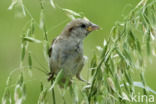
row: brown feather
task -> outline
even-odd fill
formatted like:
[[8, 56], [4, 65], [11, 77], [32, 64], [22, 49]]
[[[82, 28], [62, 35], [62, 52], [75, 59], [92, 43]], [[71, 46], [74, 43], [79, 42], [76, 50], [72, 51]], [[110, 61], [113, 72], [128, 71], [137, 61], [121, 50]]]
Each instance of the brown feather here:
[[52, 46], [54, 42], [56, 39], [53, 39], [52, 44], [51, 42], [51, 46], [48, 52], [49, 57], [51, 57], [52, 51]]
[[[54, 40], [52, 41], [50, 49], [48, 51], [49, 59], [51, 57], [52, 53], [52, 46], [54, 42], [56, 39], [52, 39]], [[53, 79], [54, 77], [54, 73], [51, 72], [47, 75], [49, 75], [48, 80], [49, 81]]]
[[82, 19], [76, 19], [74, 20], [67, 24], [67, 25], [64, 29], [62, 33], [62, 35], [66, 35], [68, 38], [70, 36], [70, 32], [73, 31], [71, 30], [83, 23], [85, 23], [89, 22]]

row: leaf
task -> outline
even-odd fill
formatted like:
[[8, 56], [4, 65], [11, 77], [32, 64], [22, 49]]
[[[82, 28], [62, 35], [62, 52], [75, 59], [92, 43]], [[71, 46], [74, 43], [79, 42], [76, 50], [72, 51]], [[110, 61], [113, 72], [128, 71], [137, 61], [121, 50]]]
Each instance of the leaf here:
[[139, 40], [136, 40], [136, 44], [137, 50], [141, 53], [142, 53], [140, 44]]
[[[143, 85], [146, 86], [145, 78], [144, 77], [144, 72], [141, 72], [140, 75]], [[147, 95], [147, 91], [145, 86], [145, 89], [143, 90], [145, 95]]]
[[119, 94], [121, 94], [121, 90], [119, 78], [118, 77], [116, 73], [114, 77], [115, 79], [115, 81], [114, 81], [117, 89], [119, 90]]
[[73, 15], [74, 16], [82, 16], [80, 14], [72, 10], [64, 8], [65, 9], [61, 9], [64, 11], [69, 14]]
[[115, 69], [115, 67], [113, 59], [110, 57], [110, 64], [109, 69], [111, 70], [109, 70], [112, 75], [113, 77], [115, 72], [114, 73]]
[[39, 25], [41, 29], [44, 29], [45, 24], [44, 21], [44, 15], [43, 10], [41, 10], [40, 15], [40, 24]]
[[23, 0], [12, 0], [12, 2], [8, 8], [8, 10], [12, 10], [14, 7], [15, 5], [17, 9], [19, 6], [20, 8], [18, 9], [22, 9], [22, 12], [25, 17], [26, 15], [25, 8], [23, 2]]
[[18, 85], [19, 83], [20, 87], [24, 82], [23, 74], [21, 73], [19, 78], [17, 82]]
[[45, 59], [48, 63], [49, 60], [49, 56], [48, 53], [49, 49], [49, 45], [48, 41], [43, 41], [43, 50], [44, 48], [43, 52]]
[[53, 8], [57, 8], [56, 7], [53, 0], [50, 0], [50, 3]]
[[15, 5], [16, 5], [17, 1], [18, 0], [12, 0], [12, 2], [8, 8], [8, 10], [12, 10]]
[[132, 81], [133, 82], [131, 77], [130, 74], [130, 72], [129, 74], [127, 70], [126, 69], [124, 73], [127, 80], [130, 85], [132, 85]]
[[73, 15], [69, 14], [66, 15], [72, 20], [76, 19]]
[[156, 56], [156, 49], [153, 49], [152, 52], [153, 56]]
[[4, 92], [4, 95], [2, 97], [2, 104], [12, 104], [12, 100], [10, 91], [7, 87]]
[[65, 12], [67, 16], [73, 20], [74, 19], [77, 17], [81, 17], [82, 16], [78, 13], [72, 10], [64, 8], [61, 9]]
[[43, 43], [41, 41], [32, 37], [24, 37], [24, 41], [26, 41], [34, 43]]
[[97, 58], [95, 54], [94, 55], [92, 59], [91, 58], [91, 63], [90, 67], [93, 68], [95, 68], [97, 65]]
[[106, 46], [104, 46], [101, 56], [101, 58], [105, 57], [106, 53], [107, 53], [108, 45], [107, 43]]
[[150, 31], [148, 31], [146, 35], [146, 41], [147, 53], [149, 56], [151, 53], [150, 39], [151, 41], [150, 32]]
[[24, 15], [25, 17], [26, 15], [25, 8], [23, 2], [23, 0], [18, 0], [19, 3], [22, 9], [22, 11]]
[[130, 91], [127, 85], [125, 79], [124, 82], [124, 86], [125, 88], [128, 93], [129, 95], [130, 93]]
[[121, 51], [117, 48], [115, 48], [117, 53], [120, 57], [122, 59], [125, 61], [127, 65], [130, 65], [128, 60], [126, 58], [122, 53], [123, 52], [119, 52]]
[[104, 49], [100, 46], [96, 46], [96, 47], [98, 51], [102, 51]]
[[30, 35], [31, 37], [34, 33], [35, 29], [34, 23], [34, 19], [31, 20], [30, 30], [31, 28]]
[[155, 37], [154, 35], [151, 31], [150, 33], [151, 39], [154, 41], [156, 39], [156, 35]]
[[83, 87], [82, 90], [83, 91], [84, 91], [91, 88], [91, 85], [87, 85]]
[[63, 76], [63, 72], [62, 74], [63, 70], [62, 68], [57, 75], [55, 80], [51, 86], [49, 90], [51, 91], [54, 87], [61, 79]]
[[48, 90], [46, 90], [48, 89], [43, 86], [43, 83], [41, 83], [41, 89], [40, 94], [38, 99], [38, 103], [36, 104], [47, 104], [47, 98], [46, 100]]
[[141, 5], [141, 7], [145, 6], [148, 0], [142, 0], [137, 4], [136, 8], [139, 8]]
[[32, 61], [31, 52], [29, 52], [28, 57], [29, 69], [32, 69]]
[[131, 66], [133, 61], [134, 60], [132, 60], [130, 52], [128, 47], [126, 43], [124, 43], [123, 46], [123, 54], [125, 57], [127, 61]]
[[74, 98], [75, 104], [77, 104], [79, 102], [79, 98], [78, 94], [79, 96], [78, 92], [78, 88], [76, 84], [74, 84], [73, 87], [74, 87], [73, 90]]
[[23, 62], [25, 55], [26, 48], [24, 44], [21, 45], [22, 50], [21, 57], [21, 61]]
[[15, 104], [23, 104], [21, 103], [25, 100], [26, 96], [25, 91], [25, 86], [22, 72], [21, 74], [18, 81], [17, 82], [14, 92], [14, 98]]
[[45, 7], [45, 0], [40, 0], [40, 2], [41, 12]]
[[108, 77], [107, 79], [107, 83], [111, 89], [115, 92], [116, 92], [116, 87], [115, 89], [114, 81], [110, 78], [112, 77]]
[[107, 45], [107, 41], [105, 40], [104, 39], [103, 46], [105, 47]]

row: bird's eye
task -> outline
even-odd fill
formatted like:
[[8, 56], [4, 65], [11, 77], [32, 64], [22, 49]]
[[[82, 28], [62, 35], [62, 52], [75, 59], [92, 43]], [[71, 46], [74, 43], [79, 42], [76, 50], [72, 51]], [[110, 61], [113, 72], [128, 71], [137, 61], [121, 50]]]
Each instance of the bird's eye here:
[[85, 24], [81, 24], [81, 28], [86, 28], [86, 25]]

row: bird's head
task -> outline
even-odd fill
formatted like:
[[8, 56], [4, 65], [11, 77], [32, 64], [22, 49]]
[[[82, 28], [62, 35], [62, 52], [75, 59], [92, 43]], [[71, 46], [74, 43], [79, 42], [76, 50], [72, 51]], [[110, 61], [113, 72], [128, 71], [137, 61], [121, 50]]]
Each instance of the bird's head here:
[[79, 39], [83, 40], [89, 33], [95, 30], [100, 29], [98, 28], [100, 27], [86, 19], [76, 19], [74, 20], [73, 20], [69, 23], [68, 23], [63, 32], [62, 35], [66, 35], [65, 36]]

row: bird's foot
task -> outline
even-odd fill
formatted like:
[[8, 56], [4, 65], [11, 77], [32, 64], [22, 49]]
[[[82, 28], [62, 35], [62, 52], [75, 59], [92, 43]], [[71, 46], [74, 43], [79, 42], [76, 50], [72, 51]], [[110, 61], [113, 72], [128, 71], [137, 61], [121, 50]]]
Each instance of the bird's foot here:
[[77, 79], [88, 84], [91, 84], [89, 82], [83, 79], [80, 75], [81, 74], [77, 74], [76, 77]]
[[48, 73], [49, 78], [48, 76], [48, 81], [52, 80], [54, 77], [54, 73], [50, 72], [51, 73]]

